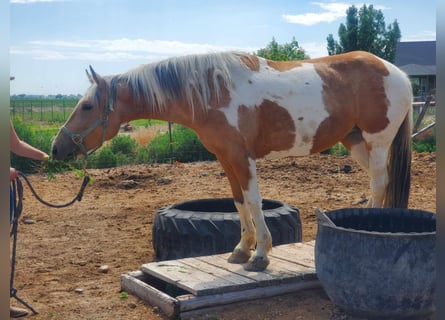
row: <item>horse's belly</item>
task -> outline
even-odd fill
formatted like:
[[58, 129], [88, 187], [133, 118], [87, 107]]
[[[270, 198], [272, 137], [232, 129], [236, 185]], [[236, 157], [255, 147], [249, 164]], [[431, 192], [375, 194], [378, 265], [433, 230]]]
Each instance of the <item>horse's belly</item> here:
[[275, 159], [292, 156], [306, 156], [311, 154], [311, 150], [313, 145], [311, 141], [310, 143], [300, 142], [302, 143], [295, 144], [292, 148], [285, 150], [275, 151], [273, 150], [264, 157], [264, 158], [269, 159]]

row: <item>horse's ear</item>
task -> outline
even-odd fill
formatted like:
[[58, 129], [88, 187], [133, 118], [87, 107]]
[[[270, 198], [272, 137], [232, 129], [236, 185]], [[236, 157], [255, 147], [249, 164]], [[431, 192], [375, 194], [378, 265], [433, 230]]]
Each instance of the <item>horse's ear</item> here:
[[102, 77], [95, 72], [91, 65], [89, 67], [91, 73], [91, 77], [94, 81], [95, 83], [99, 85], [102, 81], [103, 80]]
[[103, 78], [98, 74], [97, 74], [91, 66], [89, 66], [90, 72], [86, 71], [88, 77], [92, 85], [93, 83], [97, 84], [98, 88], [99, 88], [102, 90], [106, 90], [107, 85], [105, 79]]
[[92, 85], [94, 82], [94, 80], [90, 74], [87, 69], [85, 70], [88, 80], [89, 78], [89, 80]]

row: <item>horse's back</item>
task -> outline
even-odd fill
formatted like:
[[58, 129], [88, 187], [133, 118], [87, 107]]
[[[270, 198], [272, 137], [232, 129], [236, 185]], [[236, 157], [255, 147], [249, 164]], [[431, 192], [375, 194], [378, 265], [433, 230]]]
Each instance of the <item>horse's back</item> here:
[[[303, 156], [322, 151], [341, 141], [355, 128], [359, 128], [364, 134], [372, 135], [381, 133], [386, 137], [391, 136], [394, 129], [402, 122], [410, 107], [411, 99], [410, 83], [406, 75], [395, 66], [367, 52], [357, 51], [344, 54], [308, 60], [279, 62], [250, 55], [237, 54], [239, 63], [232, 59], [229, 67], [232, 87], [225, 91], [229, 96], [221, 99], [224, 103], [215, 104], [217, 110], [223, 112], [228, 126], [226, 133], [233, 128], [241, 135], [248, 153], [257, 158], [266, 157]], [[214, 127], [211, 121], [207, 121], [210, 132]], [[214, 117], [220, 127], [221, 118]], [[389, 127], [391, 134], [384, 132]]]

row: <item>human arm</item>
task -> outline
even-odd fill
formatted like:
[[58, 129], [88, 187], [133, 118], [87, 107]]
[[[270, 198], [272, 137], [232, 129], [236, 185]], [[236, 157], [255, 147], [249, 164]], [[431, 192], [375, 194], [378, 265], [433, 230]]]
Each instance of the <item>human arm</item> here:
[[21, 140], [18, 136], [10, 120], [10, 151], [20, 156], [37, 160], [43, 160], [48, 159], [48, 155], [44, 152], [36, 148]]

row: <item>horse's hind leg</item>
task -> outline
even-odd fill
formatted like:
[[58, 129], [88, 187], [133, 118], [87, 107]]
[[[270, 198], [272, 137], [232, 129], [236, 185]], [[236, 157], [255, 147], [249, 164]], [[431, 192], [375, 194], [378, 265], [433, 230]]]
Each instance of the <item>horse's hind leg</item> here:
[[347, 136], [341, 141], [350, 152], [353, 159], [357, 161], [362, 168], [367, 172], [370, 177], [371, 196], [367, 205], [369, 207], [381, 207], [383, 203], [386, 188], [388, 183], [387, 160], [388, 152], [388, 148], [384, 147], [377, 147], [371, 143], [364, 140], [360, 129], [354, 128], [348, 136]]
[[381, 208], [383, 205], [385, 195], [385, 191], [387, 187], [388, 183], [388, 175], [387, 162], [389, 149], [385, 147], [374, 147], [370, 150], [369, 165], [369, 174], [371, 179], [371, 183], [372, 201], [368, 203], [368, 207]]

